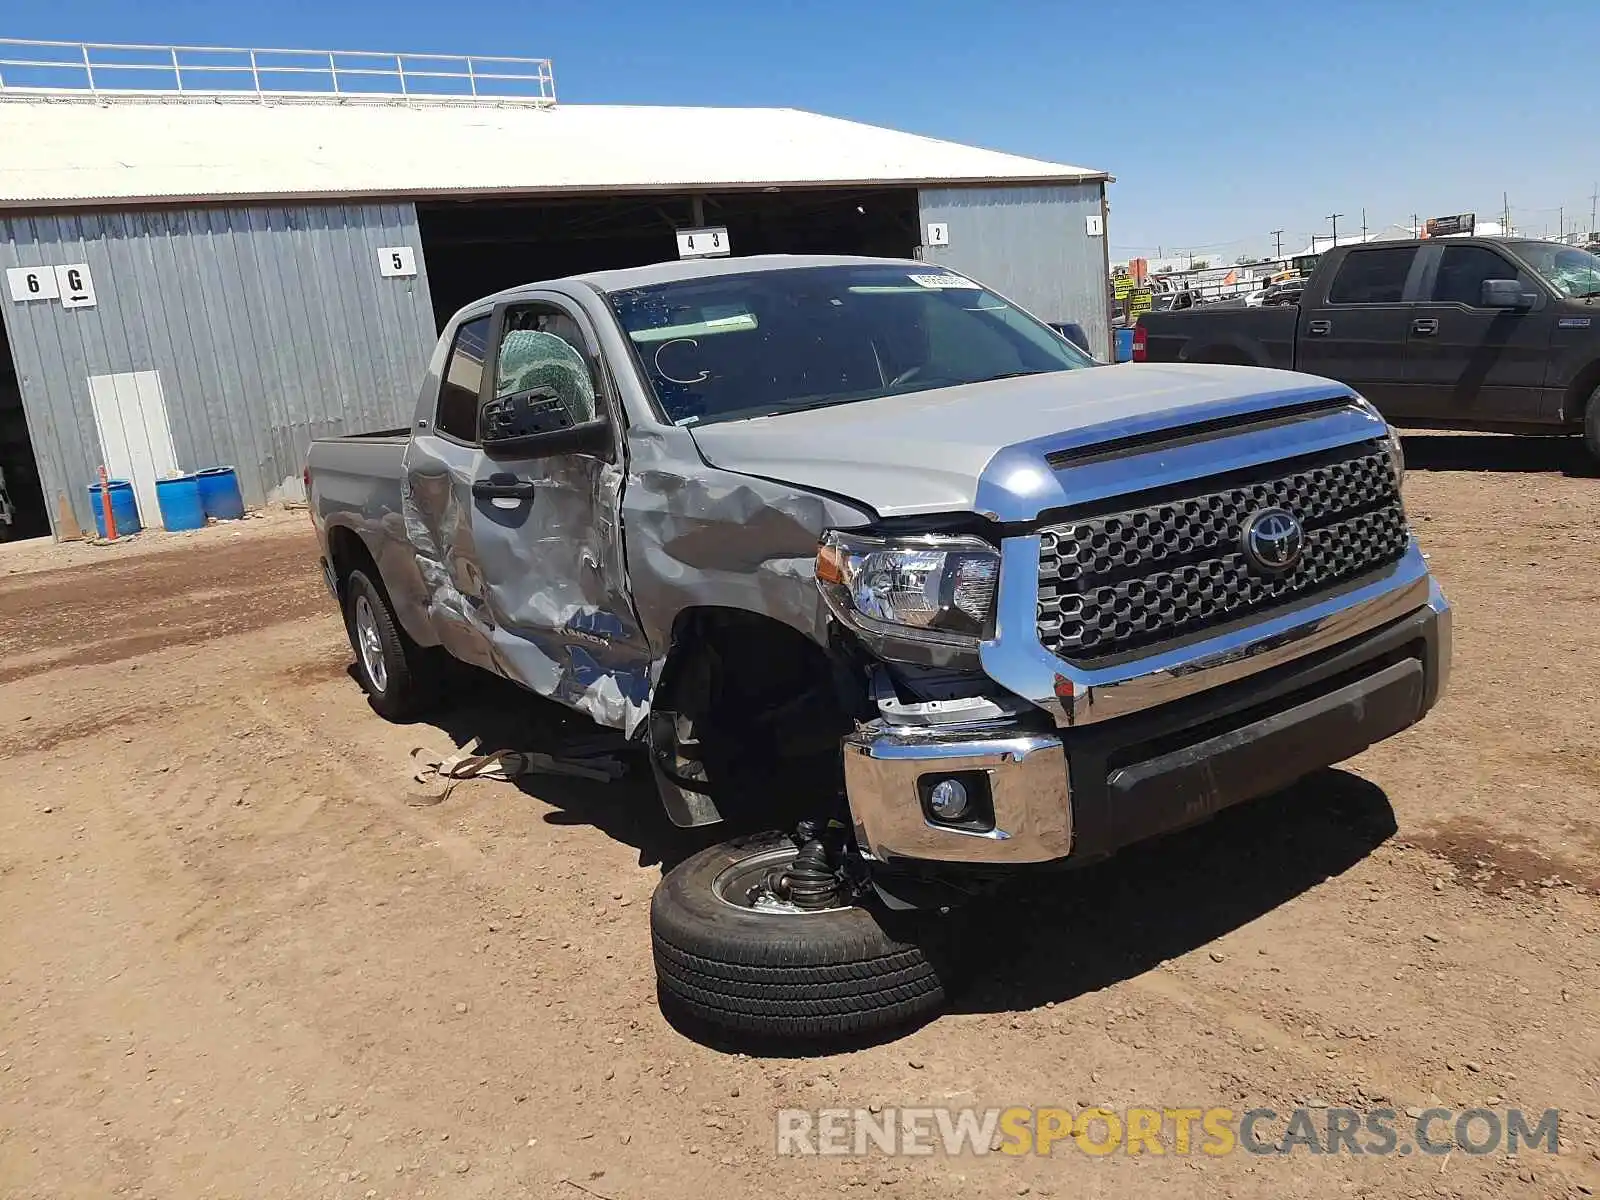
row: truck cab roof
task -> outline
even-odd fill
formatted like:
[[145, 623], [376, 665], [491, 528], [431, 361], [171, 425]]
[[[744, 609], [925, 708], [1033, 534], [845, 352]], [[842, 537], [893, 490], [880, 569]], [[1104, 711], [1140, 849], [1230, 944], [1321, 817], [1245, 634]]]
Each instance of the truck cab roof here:
[[768, 254], [737, 257], [671, 260], [634, 267], [582, 273], [545, 281], [535, 281], [515, 286], [475, 302], [470, 307], [476, 309], [497, 303], [517, 300], [534, 292], [561, 285], [583, 284], [604, 293], [690, 280], [751, 273], [821, 267], [876, 264], [920, 267], [943, 270], [937, 265], [907, 259], [861, 256], [807, 254]]

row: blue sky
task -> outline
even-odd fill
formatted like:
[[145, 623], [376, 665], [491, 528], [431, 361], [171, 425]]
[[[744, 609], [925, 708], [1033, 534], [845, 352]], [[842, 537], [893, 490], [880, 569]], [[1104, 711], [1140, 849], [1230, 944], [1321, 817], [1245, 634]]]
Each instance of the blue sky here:
[[1599, 2], [1554, 0], [1511, 5], [1476, 0], [1248, 2], [1149, 0], [1142, 4], [856, 0], [708, 0], [442, 4], [435, 0], [281, 0], [255, 5], [198, 0], [10, 0], [0, 32], [10, 37], [541, 55], [552, 58], [563, 102], [795, 106], [1114, 173], [1110, 230], [1114, 256], [1181, 249], [1223, 258], [1271, 249], [1267, 231], [1282, 227], [1286, 250], [1330, 229], [1326, 214], [1341, 211], [1340, 230], [1359, 229], [1363, 207], [1372, 227], [1461, 210], [1497, 217], [1507, 191], [1515, 223], [1528, 232], [1555, 231], [1561, 205], [1567, 222], [1587, 228], [1600, 171]]

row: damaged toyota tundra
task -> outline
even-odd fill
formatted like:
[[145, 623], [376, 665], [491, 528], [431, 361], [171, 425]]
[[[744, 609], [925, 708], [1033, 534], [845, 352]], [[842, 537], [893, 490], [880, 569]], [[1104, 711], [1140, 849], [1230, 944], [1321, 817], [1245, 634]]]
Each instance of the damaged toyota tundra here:
[[409, 720], [440, 694], [438, 669], [448, 655], [579, 712], [637, 746], [671, 822], [737, 834], [676, 864], [656, 888], [650, 922], [661, 1004], [680, 1023], [792, 1039], [866, 1034], [927, 1018], [950, 990], [961, 905], [1026, 872], [1076, 866], [1270, 793], [1415, 724], [1436, 704], [1449, 676], [1451, 613], [1406, 523], [1401, 444], [1372, 405], [1340, 383], [1283, 371], [1208, 365], [1102, 365], [994, 291], [948, 268], [911, 261], [780, 255], [664, 264], [525, 285], [466, 306], [446, 324], [408, 430], [314, 441], [306, 476], [328, 582], [344, 612], [362, 684], [380, 715]]

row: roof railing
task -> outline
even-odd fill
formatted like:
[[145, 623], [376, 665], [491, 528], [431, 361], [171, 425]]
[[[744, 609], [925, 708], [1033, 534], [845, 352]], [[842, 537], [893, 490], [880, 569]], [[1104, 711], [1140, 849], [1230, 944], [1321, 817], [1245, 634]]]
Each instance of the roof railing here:
[[0, 94], [178, 95], [211, 98], [223, 96], [264, 99], [287, 97], [443, 99], [519, 102], [548, 106], [556, 104], [552, 62], [546, 58], [348, 51], [59, 42], [0, 38]]

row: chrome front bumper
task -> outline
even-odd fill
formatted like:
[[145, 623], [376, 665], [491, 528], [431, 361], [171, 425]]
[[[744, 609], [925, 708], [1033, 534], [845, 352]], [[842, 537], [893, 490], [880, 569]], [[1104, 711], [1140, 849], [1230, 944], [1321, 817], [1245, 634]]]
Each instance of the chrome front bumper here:
[[[845, 780], [858, 846], [869, 859], [1005, 865], [1058, 861], [1086, 845], [1092, 855], [1134, 838], [1159, 833], [1255, 794], [1253, 779], [1274, 780], [1266, 791], [1341, 759], [1419, 719], [1436, 703], [1448, 680], [1451, 654], [1451, 608], [1414, 549], [1386, 580], [1298, 614], [1298, 621], [1282, 616], [1256, 626], [1257, 638], [1227, 647], [1191, 646], [1182, 663], [1128, 664], [1125, 683], [1134, 685], [1084, 697], [1145, 700], [1135, 709], [1097, 710], [1083, 731], [941, 730], [874, 725], [843, 741]], [[1330, 704], [1350, 693], [1340, 713], [1282, 698], [1304, 686], [1292, 678], [1296, 661], [1342, 660], [1305, 675], [1308, 680], [1361, 669], [1364, 661], [1388, 661], [1400, 643], [1425, 648], [1397, 712], [1368, 714], [1359, 686], [1328, 683]], [[965, 829], [939, 824], [925, 808], [923, 777], [983, 771], [992, 797], [993, 828]], [[1120, 745], [1131, 753], [1217, 717], [1248, 711], [1260, 701], [1286, 706], [1266, 719], [1245, 718], [1232, 736], [1203, 739], [1193, 747], [1109, 770], [1105, 764], [1128, 757], [1108, 751]], [[1229, 789], [1211, 777], [1212, 753], [1237, 783]], [[1275, 668], [1272, 686], [1250, 687], [1248, 677]], [[1328, 761], [1305, 757], [1307, 745], [1328, 749]], [[1128, 812], [1137, 782], [1145, 814]], [[1114, 835], [1103, 837], [1101, 829], [1113, 820], [1121, 824]], [[1070, 709], [1053, 709], [1059, 727]], [[1070, 669], [1051, 657], [1057, 673]], [[1129, 719], [1101, 724], [1111, 714]]]
[[[1072, 837], [1067, 765], [1059, 736], [1015, 732], [989, 736], [887, 730], [852, 734], [843, 741], [845, 781], [858, 845], [872, 858], [883, 863], [897, 858], [972, 863], [1043, 863], [1067, 856]], [[970, 830], [936, 824], [925, 811], [919, 783], [924, 775], [982, 771], [987, 777], [993, 813], [992, 829]]]

